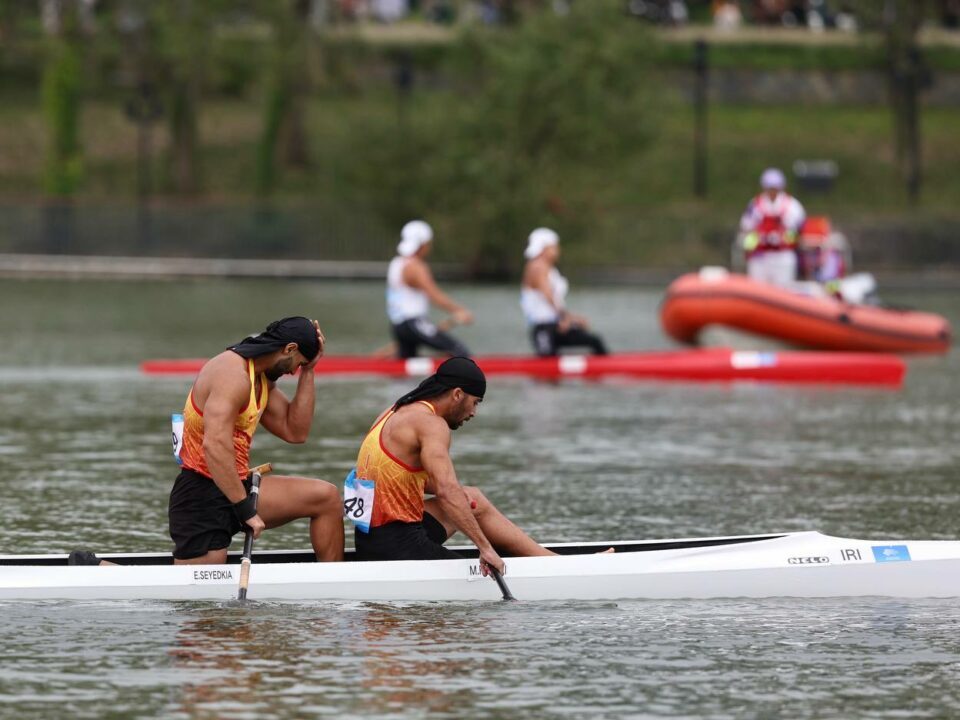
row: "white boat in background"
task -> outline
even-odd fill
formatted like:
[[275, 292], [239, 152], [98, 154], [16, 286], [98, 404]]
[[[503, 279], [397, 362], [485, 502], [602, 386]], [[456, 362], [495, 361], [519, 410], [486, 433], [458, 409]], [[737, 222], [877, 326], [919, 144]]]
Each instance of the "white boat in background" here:
[[[907, 598], [960, 596], [960, 541], [886, 541], [843, 539], [812, 532], [691, 539], [549, 545], [560, 557], [507, 558], [507, 583], [518, 600], [558, 600], [883, 596]], [[309, 551], [255, 551], [249, 590], [250, 599], [275, 600], [467, 601], [499, 599], [501, 593], [493, 580], [480, 574], [475, 548], [455, 548], [465, 555], [463, 560], [358, 562], [328, 563], [315, 563]], [[0, 599], [96, 599], [229, 600], [236, 597], [239, 578], [238, 554], [232, 554], [227, 565], [173, 565], [169, 554], [101, 554], [120, 566], [67, 566], [65, 555], [0, 555]], [[615, 554], [597, 554], [608, 547], [616, 547]]]

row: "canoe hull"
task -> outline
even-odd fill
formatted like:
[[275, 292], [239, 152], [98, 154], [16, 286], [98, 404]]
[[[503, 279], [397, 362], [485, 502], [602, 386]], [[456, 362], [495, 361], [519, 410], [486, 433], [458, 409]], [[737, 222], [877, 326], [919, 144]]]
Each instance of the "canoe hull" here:
[[[960, 597], [960, 541], [869, 541], [835, 538], [810, 532], [759, 538], [733, 538], [710, 545], [695, 545], [693, 541], [676, 541], [661, 549], [641, 549], [644, 543], [620, 544], [627, 550], [613, 554], [589, 553], [542, 558], [510, 558], [506, 578], [514, 595], [521, 600], [694, 599], [745, 597]], [[480, 575], [476, 558], [458, 560], [399, 562], [349, 562], [330, 564], [307, 562], [254, 562], [248, 597], [265, 600], [449, 601], [491, 601], [501, 597], [495, 582]], [[235, 565], [206, 566], [130, 565], [115, 567], [76, 567], [6, 564], [0, 567], [0, 599], [153, 600], [196, 600], [225, 601], [236, 597], [239, 568]]]

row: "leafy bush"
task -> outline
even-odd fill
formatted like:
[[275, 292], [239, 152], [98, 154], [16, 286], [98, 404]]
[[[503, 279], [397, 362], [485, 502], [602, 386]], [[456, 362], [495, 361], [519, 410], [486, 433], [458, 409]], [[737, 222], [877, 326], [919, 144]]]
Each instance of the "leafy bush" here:
[[375, 118], [362, 129], [363, 141], [356, 144], [354, 169], [383, 201], [384, 214], [396, 223], [436, 211], [448, 220], [440, 233], [468, 246], [473, 272], [499, 274], [516, 266], [526, 234], [538, 224], [549, 224], [571, 239], [584, 236], [601, 208], [593, 205], [594, 189], [589, 182], [612, 162], [639, 156], [652, 137], [654, 84], [650, 70], [652, 36], [638, 24], [625, 22], [618, 2], [577, 3], [568, 14], [541, 13], [508, 30], [472, 29], [451, 52], [451, 85], [442, 104], [415, 93], [409, 103], [401, 100], [400, 117]]

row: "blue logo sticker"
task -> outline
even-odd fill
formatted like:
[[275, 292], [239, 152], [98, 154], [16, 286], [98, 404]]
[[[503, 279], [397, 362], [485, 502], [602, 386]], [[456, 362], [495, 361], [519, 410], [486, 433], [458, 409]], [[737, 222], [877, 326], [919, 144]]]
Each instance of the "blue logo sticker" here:
[[872, 549], [875, 561], [879, 563], [912, 561], [907, 545], [888, 545], [886, 546], [872, 546]]

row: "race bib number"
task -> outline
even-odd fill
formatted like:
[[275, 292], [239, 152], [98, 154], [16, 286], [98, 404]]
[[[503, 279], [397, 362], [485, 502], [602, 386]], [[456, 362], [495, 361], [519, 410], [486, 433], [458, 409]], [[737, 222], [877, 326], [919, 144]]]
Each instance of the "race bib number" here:
[[173, 456], [178, 464], [182, 464], [180, 456], [183, 440], [184, 418], [182, 414], [175, 413], [171, 415], [172, 427], [172, 432]]
[[350, 471], [345, 480], [344, 487], [344, 498], [343, 507], [344, 517], [351, 521], [359, 530], [365, 533], [369, 533], [375, 495], [375, 483], [371, 480], [358, 478], [356, 474], [356, 467]]

